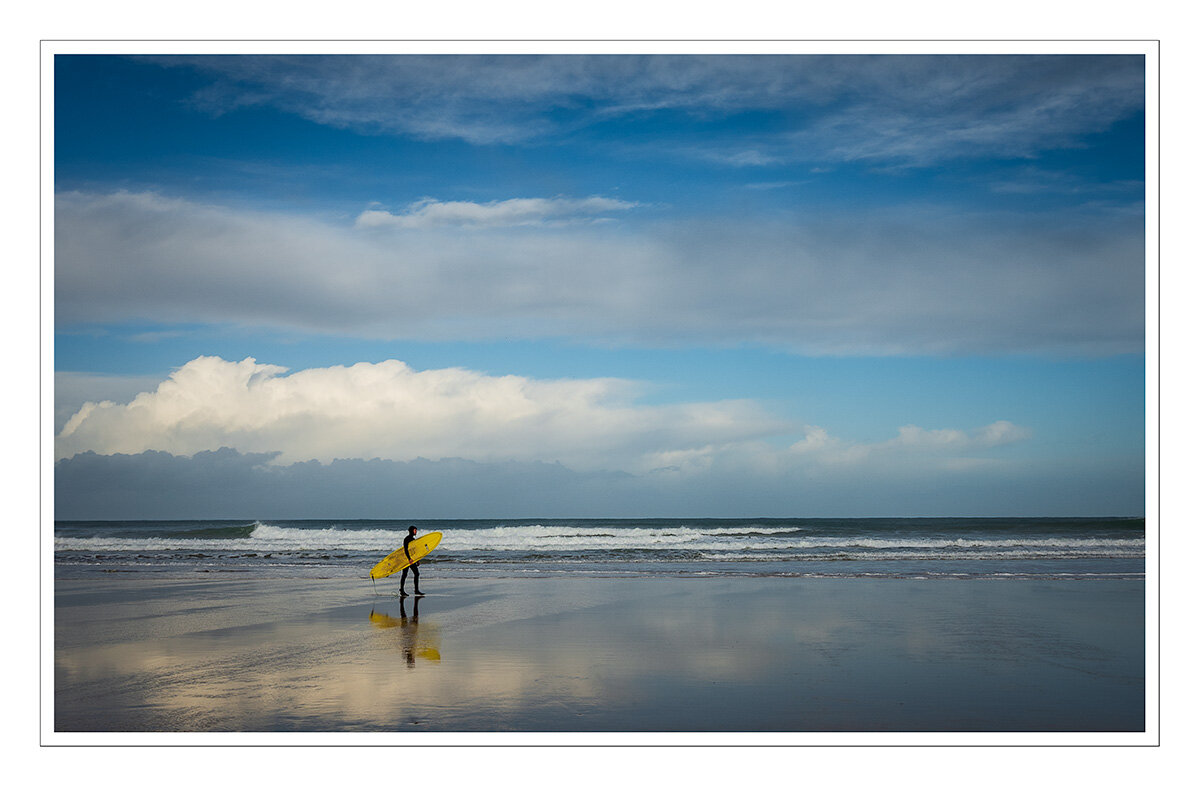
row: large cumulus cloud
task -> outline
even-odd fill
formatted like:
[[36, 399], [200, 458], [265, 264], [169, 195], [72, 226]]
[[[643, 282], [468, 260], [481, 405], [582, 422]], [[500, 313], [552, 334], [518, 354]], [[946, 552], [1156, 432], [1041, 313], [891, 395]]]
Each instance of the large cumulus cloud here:
[[153, 391], [141, 392], [128, 403], [88, 402], [66, 423], [56, 440], [56, 455], [61, 458], [88, 450], [108, 454], [158, 450], [183, 455], [226, 447], [249, 452], [277, 452], [279, 462], [350, 458], [403, 460], [452, 457], [479, 460], [563, 461], [577, 468], [653, 469], [675, 454], [745, 442], [784, 432], [789, 426], [748, 401], [705, 402], [647, 406], [634, 402], [635, 384], [617, 379], [541, 380], [515, 376], [493, 376], [458, 368], [417, 371], [398, 361], [307, 369], [288, 375], [283, 368], [246, 359], [236, 363], [215, 357], [200, 357], [179, 368]]

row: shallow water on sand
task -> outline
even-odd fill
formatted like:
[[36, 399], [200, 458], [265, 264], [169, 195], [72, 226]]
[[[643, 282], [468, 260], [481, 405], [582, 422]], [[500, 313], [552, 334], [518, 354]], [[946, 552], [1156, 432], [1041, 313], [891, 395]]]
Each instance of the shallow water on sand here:
[[213, 574], [166, 578], [119, 574], [60, 579], [56, 585], [54, 718], [56, 731], [731, 732], [778, 731], [1140, 731], [1144, 725], [1144, 584], [1127, 580], [976, 582], [781, 577], [461, 579], [429, 574], [422, 599], [373, 594], [361, 580], [342, 578], [300, 581]]

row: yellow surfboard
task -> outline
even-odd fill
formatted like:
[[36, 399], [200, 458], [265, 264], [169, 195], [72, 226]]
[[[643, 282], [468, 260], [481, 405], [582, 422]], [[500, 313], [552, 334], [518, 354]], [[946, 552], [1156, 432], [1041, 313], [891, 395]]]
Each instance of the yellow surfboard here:
[[427, 556], [438, 544], [442, 538], [442, 532], [432, 532], [414, 540], [408, 546], [408, 556], [403, 546], [390, 554], [378, 563], [371, 571], [369, 576], [373, 579], [383, 578], [410, 566]]

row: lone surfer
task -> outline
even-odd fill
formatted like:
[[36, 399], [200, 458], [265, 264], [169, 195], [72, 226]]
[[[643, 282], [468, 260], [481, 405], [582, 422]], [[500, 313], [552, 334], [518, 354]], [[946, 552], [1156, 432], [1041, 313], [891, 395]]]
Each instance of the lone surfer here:
[[[424, 595], [419, 589], [419, 578], [418, 561], [403, 569], [401, 575], [399, 595], [403, 597], [409, 595], [404, 589], [407, 576], [410, 570], [413, 572], [414, 591], [414, 595], [419, 597]], [[409, 550], [409, 544], [416, 539], [417, 529], [416, 525], [408, 527], [408, 533], [403, 542], [403, 547], [406, 557], [410, 560], [412, 560]]]

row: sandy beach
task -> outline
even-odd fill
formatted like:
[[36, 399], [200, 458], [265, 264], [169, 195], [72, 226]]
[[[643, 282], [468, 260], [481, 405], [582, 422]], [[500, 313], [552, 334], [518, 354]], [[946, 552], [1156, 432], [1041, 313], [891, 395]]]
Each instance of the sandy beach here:
[[54, 724], [55, 732], [975, 732], [1140, 731], [1144, 728], [1144, 583], [1130, 580], [984, 581], [737, 577], [666, 577], [424, 578], [427, 597], [399, 599], [390, 580], [374, 596], [370, 582], [346, 577], [266, 577], [247, 572], [172, 574], [92, 572], [58, 578], [55, 589]]

